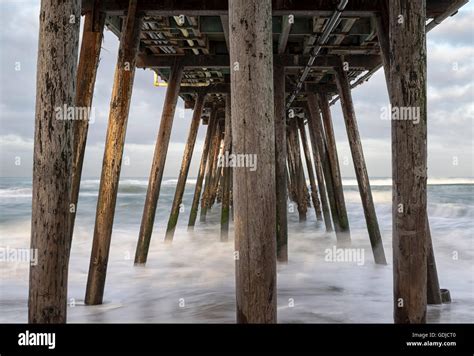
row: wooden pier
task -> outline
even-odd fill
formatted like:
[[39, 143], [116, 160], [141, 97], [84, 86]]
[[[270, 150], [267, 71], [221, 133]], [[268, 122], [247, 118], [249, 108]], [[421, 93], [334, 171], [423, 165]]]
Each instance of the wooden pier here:
[[[467, 0], [312, 0], [293, 1], [289, 0], [184, 0], [180, 1], [136, 0], [68, 0], [55, 3], [43, 1], [41, 6], [34, 150], [33, 204], [31, 247], [38, 249], [39, 263], [30, 269], [29, 321], [33, 323], [60, 323], [66, 321], [68, 264], [76, 212], [79, 208], [79, 192], [88, 128], [88, 121], [57, 121], [54, 117], [54, 107], [72, 106], [91, 107], [104, 27], [112, 31], [120, 41], [112, 94], [85, 298], [86, 305], [103, 303], [110, 245], [113, 241], [113, 223], [135, 70], [140, 67], [153, 71], [167, 83], [167, 87], [137, 242], [135, 264], [144, 265], [153, 239], [162, 238], [171, 243], [180, 217], [180, 209], [188, 176], [198, 176], [187, 226], [191, 230], [206, 222], [206, 213], [220, 202], [220, 242], [235, 240], [236, 318], [237, 323], [277, 323], [277, 284], [276, 265], [290, 260], [291, 233], [288, 229], [288, 203], [295, 203], [301, 222], [307, 219], [309, 206], [324, 227], [315, 227], [315, 233], [330, 234], [341, 247], [352, 244], [330, 105], [338, 99], [341, 106], [362, 204], [359, 213], [364, 214], [375, 263], [387, 265], [383, 242], [390, 237], [381, 235], [363, 151], [364, 138], [359, 131], [351, 91], [383, 66], [392, 107], [417, 107], [421, 112], [420, 123], [392, 120], [393, 226], [393, 310], [395, 323], [425, 323], [427, 304], [441, 304], [441, 299], [427, 211], [426, 187], [427, 181], [426, 33], [464, 5]], [[177, 102], [180, 97], [193, 114], [165, 236], [152, 236], [154, 222]], [[231, 154], [255, 158], [256, 167], [226, 165], [222, 157]], [[193, 152], [200, 123], [207, 126], [203, 152]], [[193, 154], [201, 157], [198, 172], [189, 172]], [[82, 13], [85, 20], [79, 54], [79, 21]], [[68, 23], [71, 13], [78, 19], [74, 26]]]

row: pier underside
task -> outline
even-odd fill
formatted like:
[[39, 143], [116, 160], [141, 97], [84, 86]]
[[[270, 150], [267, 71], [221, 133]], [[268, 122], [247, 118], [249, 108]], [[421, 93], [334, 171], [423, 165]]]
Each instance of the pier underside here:
[[[45, 94], [38, 97], [36, 123], [41, 130], [35, 138], [35, 160], [44, 164], [35, 166], [32, 243], [45, 257], [39, 266], [31, 267], [30, 322], [65, 322], [67, 282], [58, 284], [54, 277], [61, 270], [61, 281], [67, 280], [67, 258], [72, 237], [89, 121], [49, 125], [42, 122], [43, 113], [62, 106], [61, 97], [70, 98], [76, 106], [91, 106], [104, 26], [118, 37], [120, 44], [114, 81], [97, 208], [85, 303], [90, 305], [103, 303], [108, 260], [135, 69], [152, 69], [166, 90], [135, 255], [135, 265], [144, 265], [147, 260], [177, 101], [180, 96], [186, 107], [194, 109], [164, 241], [172, 243], [188, 174], [198, 175], [187, 228], [194, 229], [199, 210], [201, 224], [206, 223], [206, 213], [217, 203], [221, 203], [221, 242], [228, 241], [230, 221], [234, 226], [236, 293], [236, 320], [240, 323], [277, 323], [277, 297], [276, 264], [291, 260], [288, 251], [287, 205], [290, 200], [296, 204], [300, 221], [305, 221], [310, 205], [328, 233], [334, 232], [336, 245], [344, 249], [352, 243], [330, 106], [340, 101], [374, 263], [383, 265], [387, 263], [373, 199], [351, 89], [365, 82], [383, 66], [391, 105], [416, 109], [421, 113], [418, 122], [391, 121], [392, 132], [394, 321], [398, 323], [425, 323], [427, 304], [442, 303], [426, 208], [427, 165], [426, 34], [468, 1], [428, 0], [300, 0], [181, 0], [83, 0], [84, 29], [78, 67], [73, 48], [63, 64], [39, 60], [38, 93], [53, 81], [58, 87], [58, 97], [47, 103]], [[200, 123], [206, 125], [206, 138], [198, 172], [188, 173]], [[65, 11], [61, 6], [45, 5], [47, 12], [58, 15], [48, 20], [57, 23], [65, 38], [78, 36], [79, 28], [65, 27], [59, 14]], [[69, 206], [74, 208], [69, 217], [39, 214], [35, 212], [65, 209], [52, 196], [71, 196]], [[41, 179], [57, 166], [48, 167], [56, 155], [64, 168], [54, 181]], [[60, 46], [62, 37], [40, 37], [40, 48]], [[49, 252], [44, 233], [61, 242], [60, 248]], [[77, 85], [64, 86], [61, 74], [68, 79], [71, 72], [77, 74]], [[223, 164], [223, 157], [240, 157], [242, 165]], [[56, 289], [45, 294], [40, 291], [43, 285], [54, 285]], [[54, 316], [44, 316], [45, 310], [54, 310]], [[43, 163], [42, 152], [49, 152]]]

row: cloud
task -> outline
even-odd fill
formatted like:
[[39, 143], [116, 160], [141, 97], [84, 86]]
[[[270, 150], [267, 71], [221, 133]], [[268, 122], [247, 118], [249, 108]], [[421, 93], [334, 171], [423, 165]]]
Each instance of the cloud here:
[[33, 138], [25, 138], [19, 135], [9, 134], [9, 135], [0, 135], [0, 153], [1, 157], [0, 164], [0, 176], [20, 177], [31, 176], [32, 172], [33, 152]]
[[428, 41], [435, 37], [438, 44], [453, 44], [457, 46], [472, 46], [474, 36], [473, 32], [472, 23], [473, 10], [471, 4], [467, 4], [455, 15], [448, 18], [435, 28], [428, 34]]
[[[473, 7], [470, 3], [456, 15], [448, 19], [428, 34], [427, 50], [428, 56], [428, 138], [430, 174], [437, 176], [472, 176], [472, 126], [474, 89], [473, 84], [474, 72]], [[4, 29], [0, 34], [0, 121], [1, 175], [31, 175], [32, 144], [34, 129], [34, 120], [39, 4], [36, 0], [8, 1], [3, 0], [0, 4], [0, 20]], [[153, 87], [153, 76], [151, 71], [138, 69], [136, 73], [127, 130], [124, 155], [130, 159], [130, 164], [123, 167], [122, 176], [148, 176], [159, 127], [166, 88]], [[379, 119], [381, 107], [389, 104], [384, 74], [382, 68], [370, 80], [353, 91], [355, 109], [369, 174], [373, 176], [390, 176], [391, 133], [390, 122]], [[96, 115], [96, 122], [90, 125], [83, 173], [88, 176], [100, 176], [114, 74], [118, 49], [118, 39], [109, 31], [105, 31], [95, 88], [93, 104]], [[180, 99], [174, 121], [165, 172], [165, 176], [174, 176], [178, 174], [193, 110], [182, 110], [183, 103]], [[351, 156], [339, 101], [332, 108], [333, 121], [340, 159]], [[190, 174], [195, 177], [205, 134], [205, 127], [201, 126], [199, 132]], [[351, 163], [345, 166], [341, 160], [341, 168], [344, 176], [355, 176]], [[462, 158], [459, 165], [455, 167], [450, 163], [455, 155]], [[14, 166], [14, 158], [19, 154], [22, 158], [22, 166]], [[19, 61], [21, 70], [15, 70]]]

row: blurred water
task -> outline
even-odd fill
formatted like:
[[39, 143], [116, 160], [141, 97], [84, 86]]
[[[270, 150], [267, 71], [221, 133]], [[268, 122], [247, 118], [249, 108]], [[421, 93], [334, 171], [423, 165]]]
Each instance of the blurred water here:
[[[234, 251], [232, 239], [226, 243], [219, 242], [219, 228], [220, 210], [218, 205], [211, 210], [205, 224], [197, 223], [194, 232], [187, 232], [187, 223], [194, 190], [194, 181], [188, 182], [183, 201], [185, 211], [181, 214], [173, 243], [169, 245], [163, 243], [169, 211], [177, 179], [164, 180], [159, 201], [148, 261], [146, 267], [133, 267], [133, 260], [147, 185], [147, 179], [121, 179], [110, 253], [104, 304], [99, 306], [84, 306], [84, 297], [94, 225], [99, 179], [83, 179], [71, 255], [69, 281], [69, 296], [72, 306], [68, 310], [68, 322], [216, 322], [235, 323]], [[389, 266], [377, 266], [373, 262], [358, 190], [354, 180], [345, 180], [345, 194], [352, 235], [352, 247], [364, 249], [365, 263], [359, 266], [356, 262], [325, 262], [325, 250], [335, 245], [335, 235], [325, 233], [323, 224], [316, 222], [313, 209], [308, 210], [308, 221], [299, 224], [297, 211], [289, 214], [289, 264], [278, 266], [278, 322], [298, 323], [355, 322], [392, 322], [391, 213], [391, 188], [389, 179], [373, 179], [372, 189]], [[473, 185], [471, 179], [432, 181], [429, 187], [429, 215], [441, 286], [450, 290], [453, 303], [429, 308], [428, 317], [429, 322], [474, 322], [474, 304]], [[0, 178], [0, 247], [29, 248], [31, 204], [31, 183], [29, 179]], [[28, 263], [0, 261], [0, 322], [27, 322]]]

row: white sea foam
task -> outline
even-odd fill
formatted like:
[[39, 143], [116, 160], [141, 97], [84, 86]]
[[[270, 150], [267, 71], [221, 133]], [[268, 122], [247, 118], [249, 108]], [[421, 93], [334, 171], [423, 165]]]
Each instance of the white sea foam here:
[[[146, 267], [133, 267], [133, 261], [143, 208], [146, 180], [126, 180], [125, 189], [142, 189], [140, 194], [121, 193], [118, 197], [111, 244], [107, 278], [103, 305], [91, 307], [83, 303], [93, 236], [98, 182], [89, 182], [92, 186], [81, 193], [71, 253], [69, 273], [69, 300], [73, 298], [75, 306], [68, 309], [69, 322], [215, 322], [234, 323], [235, 319], [234, 245], [232, 239], [226, 243], [219, 242], [220, 206], [211, 209], [206, 224], [197, 223], [193, 233], [186, 230], [192, 193], [184, 196], [184, 212], [180, 215], [174, 241], [171, 245], [163, 242], [175, 185], [164, 186], [159, 201], [148, 261]], [[280, 322], [392, 322], [391, 211], [391, 186], [372, 189], [386, 254], [389, 266], [378, 266], [374, 264], [357, 187], [347, 186], [345, 193], [351, 228], [352, 248], [364, 250], [364, 264], [325, 262], [324, 250], [333, 248], [336, 240], [334, 234], [326, 234], [322, 223], [315, 221], [314, 210], [308, 209], [308, 222], [298, 223], [298, 213], [289, 214], [289, 264], [278, 266], [278, 317]], [[472, 322], [474, 315], [474, 304], [472, 295], [474, 250], [472, 233], [474, 205], [469, 197], [470, 187], [456, 186], [437, 186], [429, 190], [429, 212], [431, 229], [441, 287], [450, 289], [454, 303], [428, 309], [428, 321], [433, 322]], [[28, 264], [0, 263], [0, 322], [27, 322]], [[3, 202], [2, 215], [9, 213], [0, 222], [0, 247], [30, 248], [30, 200], [23, 199], [19, 201]], [[184, 307], [180, 307], [180, 300], [184, 300]], [[5, 189], [15, 189], [4, 184]]]
[[[428, 185], [449, 185], [470, 184], [474, 184], [474, 178], [428, 178]], [[392, 186], [392, 178], [371, 178], [370, 181], [371, 186]], [[357, 180], [354, 178], [343, 178], [343, 186], [357, 186]]]
[[5, 198], [22, 198], [27, 197], [31, 198], [32, 194], [32, 190], [33, 189], [29, 188], [11, 187], [13, 188], [0, 188], [0, 199]]

